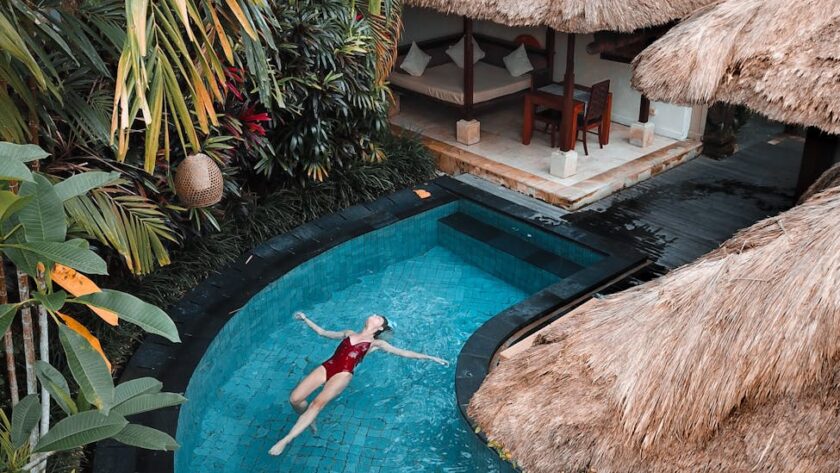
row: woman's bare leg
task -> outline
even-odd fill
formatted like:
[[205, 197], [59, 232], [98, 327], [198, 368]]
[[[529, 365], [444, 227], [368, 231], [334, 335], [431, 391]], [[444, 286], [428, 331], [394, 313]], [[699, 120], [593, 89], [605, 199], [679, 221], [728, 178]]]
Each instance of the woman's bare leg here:
[[269, 452], [272, 455], [280, 455], [288, 444], [307, 428], [315, 419], [323, 408], [332, 400], [342, 393], [349, 383], [353, 376], [351, 373], [343, 372], [335, 375], [329, 380], [325, 384], [323, 389], [313, 401], [308, 406], [305, 411], [299, 418], [288, 434], [271, 448]]
[[[322, 366], [318, 366], [297, 385], [290, 394], [289, 401], [294, 410], [300, 415], [305, 412], [308, 404], [307, 399], [312, 392], [326, 382], [326, 369]], [[314, 422], [310, 425], [314, 433], [317, 433], [317, 428]]]

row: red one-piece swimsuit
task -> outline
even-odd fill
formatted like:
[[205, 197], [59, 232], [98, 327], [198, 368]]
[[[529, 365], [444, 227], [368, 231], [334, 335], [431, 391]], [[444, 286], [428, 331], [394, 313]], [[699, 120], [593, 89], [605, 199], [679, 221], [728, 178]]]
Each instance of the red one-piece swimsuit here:
[[326, 379], [328, 380], [338, 373], [345, 372], [353, 373], [354, 369], [362, 360], [370, 348], [371, 342], [360, 342], [354, 345], [350, 342], [350, 337], [345, 337], [337, 348], [332, 357], [322, 364], [326, 371]]

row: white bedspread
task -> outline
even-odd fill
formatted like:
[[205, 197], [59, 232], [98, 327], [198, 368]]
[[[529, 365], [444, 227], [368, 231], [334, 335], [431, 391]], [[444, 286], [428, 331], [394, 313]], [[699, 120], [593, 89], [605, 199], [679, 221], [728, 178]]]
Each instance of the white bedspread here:
[[[390, 74], [390, 82], [394, 85], [448, 102], [460, 105], [464, 104], [463, 77], [463, 70], [453, 63], [448, 63], [426, 69], [422, 76], [416, 77], [396, 70]], [[479, 103], [528, 89], [531, 85], [531, 74], [526, 74], [519, 77], [512, 77], [507, 69], [495, 66], [480, 61], [475, 64], [474, 73], [474, 84], [473, 103]]]

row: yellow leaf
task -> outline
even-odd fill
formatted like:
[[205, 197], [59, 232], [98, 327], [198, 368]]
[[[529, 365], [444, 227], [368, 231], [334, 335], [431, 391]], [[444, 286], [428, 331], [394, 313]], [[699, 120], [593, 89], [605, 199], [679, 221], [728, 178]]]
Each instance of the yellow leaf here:
[[251, 38], [255, 40], [257, 39], [257, 35], [244, 13], [239, 4], [237, 0], [227, 0], [226, 2], [231, 11]]
[[111, 369], [111, 364], [105, 355], [100, 343], [98, 339], [90, 333], [90, 331], [75, 319], [67, 315], [58, 312], [58, 314], [69, 328], [85, 338], [90, 344], [103, 358], [110, 372]]
[[187, 33], [188, 37], [191, 41], [196, 41], [190, 25], [188, 14], [188, 6], [186, 0], [174, 0], [177, 7], [177, 11], [180, 18]]
[[148, 0], [132, 0], [127, 6], [129, 17], [129, 34], [131, 34], [131, 29], [133, 29], [137, 39], [137, 43], [142, 55], [145, 56], [146, 52], [146, 28], [148, 4]]
[[[87, 277], [71, 268], [56, 263], [51, 273], [52, 280], [72, 295], [77, 297], [101, 291], [99, 287]], [[113, 326], [118, 325], [118, 317], [116, 313], [96, 307], [87, 306], [107, 323]]]
[[231, 45], [223, 28], [214, 7], [213, 3], [208, 3], [207, 7], [210, 13], [213, 23], [218, 35], [219, 41], [225, 54], [226, 58], [229, 63], [234, 63], [234, 58]]

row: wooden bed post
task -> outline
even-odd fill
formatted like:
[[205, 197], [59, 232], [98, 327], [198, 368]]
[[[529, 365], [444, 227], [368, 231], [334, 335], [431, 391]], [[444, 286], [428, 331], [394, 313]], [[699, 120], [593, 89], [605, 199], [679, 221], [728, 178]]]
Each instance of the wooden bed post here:
[[806, 139], [804, 144], [798, 179], [795, 194], [797, 199], [819, 178], [821, 174], [830, 168], [834, 163], [834, 159], [840, 152], [840, 136], [829, 134], [815, 127], [808, 127], [806, 131]]
[[575, 37], [575, 33], [567, 33], [567, 42], [566, 67], [564, 77], [564, 84], [563, 107], [561, 119], [561, 130], [562, 134], [561, 145], [561, 150], [565, 152], [574, 150], [576, 138], [573, 134], [572, 130], [574, 122], [578, 118], [573, 116], [574, 112], [574, 67]]
[[646, 123], [649, 121], [650, 111], [650, 99], [643, 94], [641, 96], [639, 113], [639, 117], [638, 121], [641, 123]]
[[473, 114], [474, 73], [473, 48], [473, 29], [472, 20], [466, 16], [463, 17], [464, 40], [464, 51], [463, 88], [464, 92], [463, 109], [463, 118], [466, 120], [473, 120]]
[[549, 72], [549, 82], [553, 82], [554, 72], [554, 65], [556, 49], [555, 38], [555, 30], [551, 27], [547, 27], [546, 33], [545, 44], [547, 59], [547, 68]]

